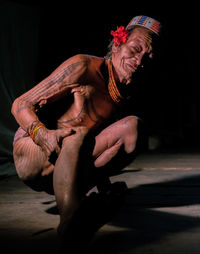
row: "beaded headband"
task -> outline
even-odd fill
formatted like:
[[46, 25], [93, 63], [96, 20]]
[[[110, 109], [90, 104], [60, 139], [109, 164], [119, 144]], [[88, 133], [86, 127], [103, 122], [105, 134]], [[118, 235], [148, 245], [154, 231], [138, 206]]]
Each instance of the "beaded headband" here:
[[127, 26], [126, 29], [130, 28], [132, 26], [136, 25], [144, 27], [150, 30], [159, 35], [160, 30], [161, 26], [160, 22], [152, 18], [147, 16], [144, 16], [140, 15], [142, 16], [137, 16], [133, 18]]

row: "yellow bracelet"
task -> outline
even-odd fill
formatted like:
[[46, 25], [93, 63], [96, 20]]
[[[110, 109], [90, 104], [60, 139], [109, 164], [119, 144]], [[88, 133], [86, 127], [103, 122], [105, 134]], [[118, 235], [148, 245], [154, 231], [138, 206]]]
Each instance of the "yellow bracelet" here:
[[44, 127], [44, 124], [40, 123], [38, 123], [30, 133], [30, 136], [34, 142], [34, 140], [37, 132], [40, 128]]

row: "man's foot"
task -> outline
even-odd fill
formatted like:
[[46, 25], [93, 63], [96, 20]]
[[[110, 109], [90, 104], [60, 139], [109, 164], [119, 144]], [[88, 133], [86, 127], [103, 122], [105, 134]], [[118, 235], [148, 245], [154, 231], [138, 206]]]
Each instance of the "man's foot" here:
[[67, 250], [71, 247], [74, 252], [75, 248], [77, 251], [86, 248], [94, 235], [102, 226], [112, 220], [113, 216], [117, 213], [124, 203], [124, 199], [127, 187], [125, 182], [114, 182], [116, 183], [110, 184], [110, 188], [106, 191], [98, 192], [100, 193], [93, 192], [88, 196], [84, 199], [77, 211], [75, 211], [68, 224], [67, 230], [62, 236], [62, 246], [63, 252]]
[[71, 229], [71, 226], [73, 219], [74, 216], [79, 209], [81, 205], [82, 200], [76, 200], [72, 198], [69, 199], [72, 199], [67, 202], [67, 207], [65, 204], [65, 206], [62, 210], [62, 214], [60, 214], [60, 222], [57, 229], [58, 236], [62, 238], [63, 237], [65, 237]]

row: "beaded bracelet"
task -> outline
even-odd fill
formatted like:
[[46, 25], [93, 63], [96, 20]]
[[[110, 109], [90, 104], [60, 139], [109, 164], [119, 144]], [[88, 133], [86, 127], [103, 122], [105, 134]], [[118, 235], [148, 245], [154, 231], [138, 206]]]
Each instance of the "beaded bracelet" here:
[[34, 140], [37, 132], [40, 128], [44, 127], [44, 123], [43, 125], [40, 121], [33, 129], [33, 130], [30, 131], [30, 136], [34, 142]]

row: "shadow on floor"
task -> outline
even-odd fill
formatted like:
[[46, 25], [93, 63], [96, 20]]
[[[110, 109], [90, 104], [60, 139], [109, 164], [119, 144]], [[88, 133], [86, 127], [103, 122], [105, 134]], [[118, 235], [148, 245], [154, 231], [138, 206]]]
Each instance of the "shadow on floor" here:
[[[116, 188], [111, 192], [98, 195], [94, 193], [91, 194], [74, 218], [70, 233], [65, 235], [60, 253], [73, 253], [80, 249], [84, 253], [123, 253], [138, 247], [154, 243], [158, 243], [167, 236], [177, 233], [194, 230], [200, 227], [200, 220], [199, 216], [184, 215], [171, 213], [164, 210], [160, 211], [152, 209], [161, 208], [176, 207], [180, 209], [185, 206], [200, 204], [200, 175], [196, 175], [174, 180], [150, 184], [144, 184], [137, 187], [126, 190], [126, 188]], [[0, 232], [1, 250], [5, 253], [12, 251], [18, 250], [22, 253], [58, 253], [58, 247], [61, 241], [57, 238], [55, 230], [48, 229], [35, 235], [25, 239], [19, 235], [16, 228], [16, 232]], [[114, 228], [111, 230], [106, 231], [102, 227], [101, 234], [94, 234], [106, 223]], [[45, 211], [52, 214], [57, 214], [56, 206], [53, 206]], [[128, 174], [135, 174], [129, 170]]]
[[[166, 237], [173, 234], [189, 231], [191, 232], [200, 226], [200, 220], [199, 216], [192, 217], [189, 213], [188, 216], [170, 213], [164, 210], [160, 211], [153, 210], [152, 208], [160, 208], [179, 207], [180, 210], [184, 209], [184, 206], [200, 204], [200, 174], [199, 176], [189, 177], [172, 181], [156, 183], [154, 184], [145, 184], [135, 188], [129, 189], [126, 194], [125, 204], [117, 215], [108, 223], [112, 226], [116, 227], [116, 230], [110, 231], [105, 231], [96, 238], [91, 244], [89, 253], [95, 253], [96, 249], [100, 253], [111, 253], [114, 249], [119, 253], [123, 253], [129, 250], [133, 250], [138, 247], [154, 243], [157, 243]], [[190, 239], [188, 239], [188, 244], [189, 246]], [[200, 207], [199, 209], [199, 215], [200, 213]]]

